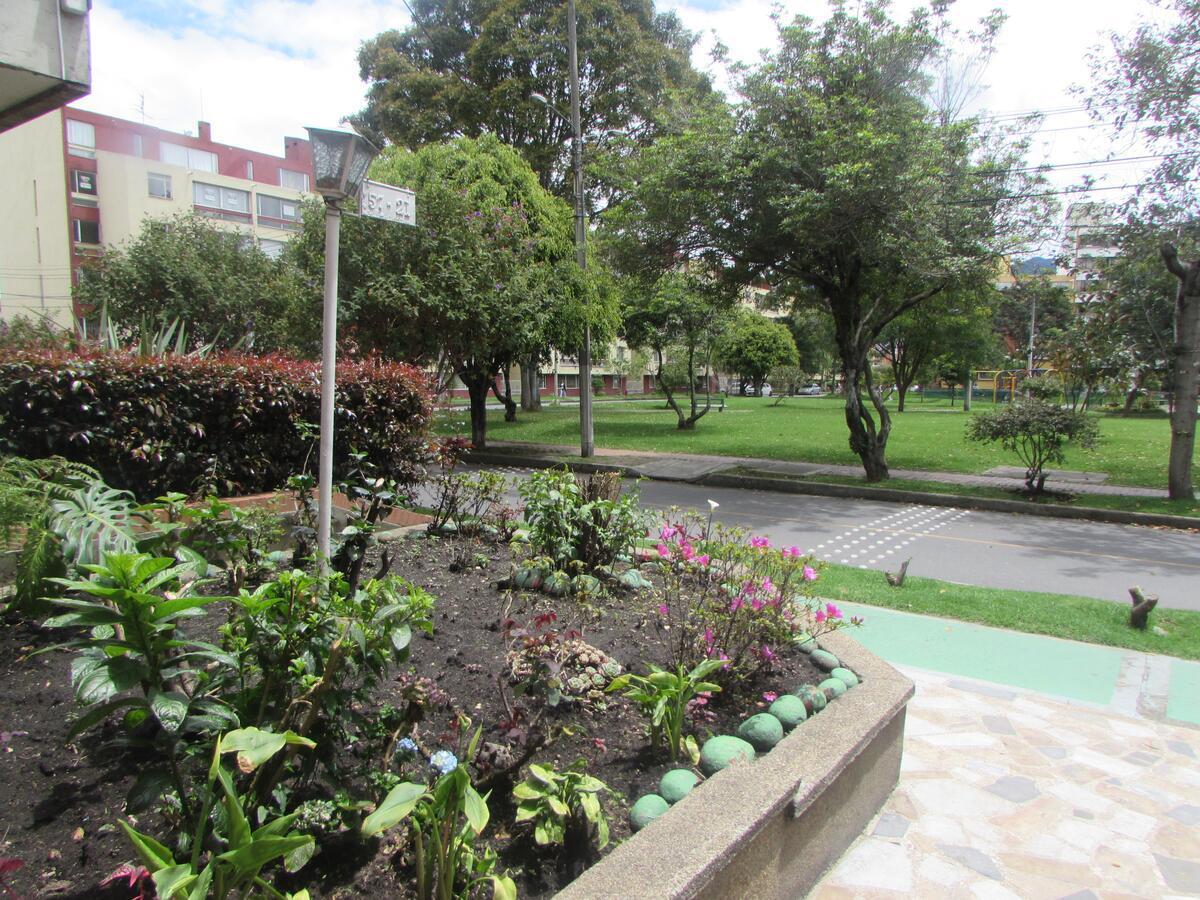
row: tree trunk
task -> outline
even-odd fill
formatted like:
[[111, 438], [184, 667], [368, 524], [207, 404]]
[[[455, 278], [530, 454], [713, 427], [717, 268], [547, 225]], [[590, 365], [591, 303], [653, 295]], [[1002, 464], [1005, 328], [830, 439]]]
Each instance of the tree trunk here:
[[521, 409], [528, 412], [536, 412], [541, 410], [541, 402], [540, 391], [538, 387], [538, 362], [536, 356], [524, 361], [520, 365], [521, 393]]
[[505, 367], [503, 375], [505, 389], [502, 396], [496, 385], [496, 381], [494, 377], [489, 379], [489, 384], [492, 391], [498, 400], [504, 405], [505, 411], [505, 422], [511, 422], [516, 421], [517, 413], [517, 406], [515, 402], [512, 398], [509, 370]]
[[1133, 410], [1133, 406], [1140, 392], [1144, 378], [1144, 374], [1143, 370], [1139, 369], [1134, 371], [1134, 378], [1133, 383], [1126, 395], [1122, 415], [1129, 415]]
[[908, 388], [907, 384], [899, 383], [897, 385], [897, 412], [902, 413], [905, 409], [905, 399]]
[[1170, 499], [1194, 499], [1192, 472], [1197, 414], [1197, 402], [1200, 391], [1200, 260], [1185, 265], [1180, 262], [1174, 245], [1163, 245], [1162, 254], [1167, 267], [1180, 281], [1176, 303], [1173, 378], [1175, 402], [1171, 418], [1171, 441], [1169, 457], [1168, 490]]
[[472, 434], [471, 439], [474, 447], [481, 449], [486, 447], [486, 404], [491, 378], [488, 374], [481, 375], [475, 372], [464, 371], [459, 372], [459, 377], [466, 386], [468, 390], [470, 401], [470, 413]]
[[[890, 431], [890, 417], [874, 386], [868, 362], [863, 354], [857, 363], [845, 366], [844, 370], [845, 398], [845, 417], [850, 433], [850, 449], [860, 457], [868, 482], [882, 481], [889, 477], [885, 454], [887, 438]], [[861, 389], [864, 378], [870, 399], [880, 418], [879, 429], [869, 410], [864, 406]]]
[[973, 389], [973, 380], [968, 376], [965, 381], [965, 386], [963, 402], [963, 412], [970, 412], [971, 408]]

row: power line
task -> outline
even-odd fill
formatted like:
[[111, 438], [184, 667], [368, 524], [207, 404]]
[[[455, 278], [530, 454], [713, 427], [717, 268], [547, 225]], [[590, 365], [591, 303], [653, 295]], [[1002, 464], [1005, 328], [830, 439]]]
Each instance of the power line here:
[[[970, 205], [988, 203], [1003, 200], [1017, 200], [1051, 196], [1116, 190], [1139, 189], [1145, 187], [1153, 186], [1154, 182], [1144, 182], [1142, 183], [1107, 186], [1099, 186], [1072, 188], [1051, 191], [997, 196], [954, 201], [948, 201], [945, 205]], [[1188, 179], [1177, 183], [1196, 183], [1199, 179]]]

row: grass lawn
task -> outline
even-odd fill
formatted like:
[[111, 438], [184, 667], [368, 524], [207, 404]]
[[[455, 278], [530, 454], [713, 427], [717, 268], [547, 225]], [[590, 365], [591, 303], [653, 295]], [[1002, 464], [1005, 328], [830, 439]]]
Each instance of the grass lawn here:
[[[850, 451], [841, 398], [789, 398], [777, 407], [773, 399], [730, 397], [724, 412], [712, 411], [698, 422], [694, 432], [678, 431], [674, 412], [654, 403], [617, 403], [598, 405], [593, 412], [597, 447], [738, 456], [858, 465], [860, 460]], [[886, 454], [890, 467], [980, 473], [998, 465], [1019, 465], [1017, 458], [996, 446], [971, 443], [965, 437], [966, 415], [943, 400], [923, 403], [910, 397], [905, 414], [895, 414]], [[1101, 444], [1093, 451], [1069, 449], [1065, 468], [1108, 473], [1110, 483], [1165, 488], [1170, 423], [1164, 418], [1100, 416]], [[501, 411], [489, 411], [488, 432], [494, 439], [572, 445], [578, 441], [578, 408], [572, 407], [519, 414], [515, 423], [505, 423]], [[465, 410], [441, 413], [437, 425], [439, 433], [470, 433]], [[976, 402], [975, 411], [990, 408], [990, 404]], [[1200, 464], [1195, 478], [1200, 482]]]
[[[828, 563], [822, 571], [817, 594], [826, 598], [960, 620], [1019, 631], [1192, 659], [1200, 659], [1200, 612], [1157, 608], [1150, 616], [1151, 628], [1141, 632], [1128, 626], [1129, 605], [1075, 596], [966, 586], [927, 578], [909, 577], [901, 588], [888, 586], [882, 572]], [[1156, 625], [1168, 633], [1159, 636], [1151, 629]]]

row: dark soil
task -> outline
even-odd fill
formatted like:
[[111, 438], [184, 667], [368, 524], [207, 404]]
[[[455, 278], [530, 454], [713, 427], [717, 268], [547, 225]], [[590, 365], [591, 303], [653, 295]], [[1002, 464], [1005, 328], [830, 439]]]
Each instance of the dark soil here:
[[[583, 758], [588, 769], [622, 797], [605, 801], [615, 843], [630, 836], [626, 807], [643, 794], [654, 791], [663, 772], [689, 762], [670, 763], [649, 751], [645, 720], [636, 707], [619, 696], [594, 694], [590, 703], [566, 702], [550, 709], [536, 696], [514, 698], [506, 654], [505, 619], [527, 628], [538, 615], [555, 614], [551, 629], [581, 631], [582, 639], [633, 671], [644, 672], [644, 662], [667, 663], [664, 636], [654, 625], [653, 600], [620, 592], [585, 605], [571, 599], [496, 589], [511, 567], [508, 547], [432, 538], [415, 538], [398, 543], [392, 569], [436, 595], [434, 635], [415, 638], [407, 672], [433, 679], [450, 703], [430, 710], [413, 735], [424, 754], [465, 744], [452, 725], [460, 711], [485, 730], [482, 739], [494, 765], [476, 773], [476, 783], [490, 789], [491, 822], [485, 835], [515, 879], [521, 897], [550, 896], [574, 877], [550, 849], [537, 848], [529, 832], [512, 827], [511, 777], [496, 771], [530, 754], [523, 738], [541, 745], [529, 758], [562, 769]], [[123, 800], [142, 761], [128, 753], [101, 752], [99, 736], [68, 746], [63, 743], [74, 710], [67, 653], [28, 655], [62, 636], [10, 619], [0, 632], [0, 857], [16, 857], [25, 863], [8, 881], [17, 896], [130, 897], [129, 889], [100, 890], [98, 883], [134, 854], [114, 823], [123, 815]], [[412, 876], [406, 864], [401, 828], [365, 843], [349, 832], [320, 839], [317, 856], [293, 878], [276, 877], [277, 885], [293, 890], [306, 886], [313, 897], [410, 897]], [[711, 733], [732, 733], [743, 717], [766, 707], [763, 692], [784, 692], [823, 678], [802, 653], [783, 654], [773, 671], [712, 698], [713, 720], [691, 729], [701, 743]], [[376, 691], [377, 703], [400, 706], [398, 672]], [[364, 745], [343, 752], [348, 760], [370, 756]], [[144, 815], [141, 824], [158, 835], [157, 815]], [[223, 621], [224, 611], [211, 606], [208, 618]], [[450, 571], [454, 562], [467, 562], [465, 570]]]

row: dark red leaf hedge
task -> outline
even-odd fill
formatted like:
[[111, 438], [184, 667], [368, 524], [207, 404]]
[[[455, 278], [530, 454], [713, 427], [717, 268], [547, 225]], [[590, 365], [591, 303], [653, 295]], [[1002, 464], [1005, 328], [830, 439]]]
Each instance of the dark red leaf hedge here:
[[[128, 353], [9, 351], [0, 356], [0, 451], [32, 458], [58, 455], [95, 466], [110, 484], [130, 490], [142, 500], [173, 490], [188, 493], [249, 494], [281, 488], [290, 474], [316, 470], [319, 414], [319, 363], [272, 356], [221, 355], [205, 358], [179, 357], [147, 358]], [[352, 449], [363, 453], [385, 473], [406, 482], [414, 481], [424, 458], [432, 408], [425, 375], [412, 366], [369, 360], [338, 363], [335, 468], [340, 473]]]

